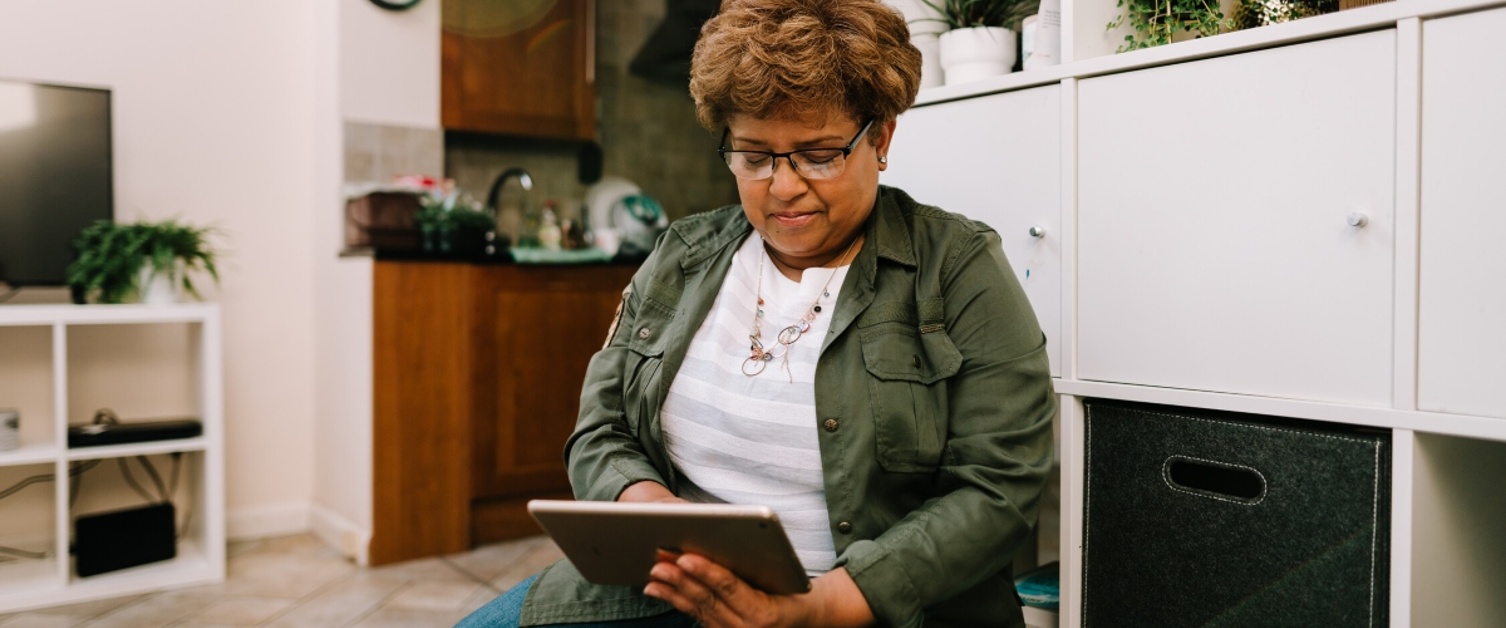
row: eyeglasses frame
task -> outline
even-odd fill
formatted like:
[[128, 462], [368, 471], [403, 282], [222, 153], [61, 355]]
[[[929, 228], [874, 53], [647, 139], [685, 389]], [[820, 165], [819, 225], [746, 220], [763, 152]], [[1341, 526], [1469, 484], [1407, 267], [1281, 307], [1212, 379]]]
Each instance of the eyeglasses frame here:
[[803, 177], [807, 176], [793, 162], [792, 156], [799, 153], [821, 151], [840, 150], [845, 161], [869, 130], [877, 118], [869, 117], [860, 130], [846, 146], [840, 148], [826, 147], [807, 148], [784, 152], [761, 151], [755, 150], [737, 150], [726, 147], [727, 140], [730, 135], [730, 127], [725, 128], [717, 150], [725, 164], [727, 157], [727, 153], [751, 153], [765, 155], [774, 160], [768, 177], [747, 180], [757, 181], [772, 178], [777, 165], [778, 159], [783, 158], [789, 162], [793, 171]]

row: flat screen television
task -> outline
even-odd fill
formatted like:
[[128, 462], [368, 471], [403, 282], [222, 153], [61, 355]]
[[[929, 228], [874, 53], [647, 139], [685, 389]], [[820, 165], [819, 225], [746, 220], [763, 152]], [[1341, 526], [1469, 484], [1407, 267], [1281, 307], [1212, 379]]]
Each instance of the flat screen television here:
[[84, 227], [100, 219], [113, 219], [113, 195], [111, 124], [111, 94], [108, 90], [42, 84], [0, 79], [0, 283], [15, 286], [65, 286], [65, 270], [75, 257], [71, 243]]

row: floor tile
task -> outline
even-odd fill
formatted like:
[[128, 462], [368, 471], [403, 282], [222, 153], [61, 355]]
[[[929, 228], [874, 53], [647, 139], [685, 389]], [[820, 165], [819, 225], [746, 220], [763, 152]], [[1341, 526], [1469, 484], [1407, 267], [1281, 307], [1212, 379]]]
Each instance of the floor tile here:
[[563, 555], [547, 537], [537, 536], [484, 546], [473, 551], [370, 568], [357, 567], [310, 533], [291, 536], [230, 543], [228, 550], [227, 580], [222, 583], [70, 605], [0, 616], [0, 628], [204, 628], [258, 626], [280, 628], [448, 627], [497, 597], [502, 591], [559, 559]]
[[255, 597], [234, 597], [218, 601], [196, 614], [186, 619], [186, 623], [196, 626], [207, 625], [257, 626], [267, 621], [294, 605], [295, 601], [275, 598]]
[[563, 558], [563, 554], [555, 544], [548, 542], [542, 544], [521, 558], [512, 566], [508, 568], [496, 577], [490, 580], [490, 584], [499, 591], [505, 591], [554, 563]]
[[415, 582], [409, 584], [399, 591], [384, 604], [382, 608], [434, 611], [457, 612], [461, 611], [467, 602], [480, 591], [494, 592], [490, 587], [474, 582]]
[[455, 612], [427, 611], [407, 609], [388, 609], [384, 608], [372, 613], [353, 625], [353, 628], [450, 628], [463, 616]]

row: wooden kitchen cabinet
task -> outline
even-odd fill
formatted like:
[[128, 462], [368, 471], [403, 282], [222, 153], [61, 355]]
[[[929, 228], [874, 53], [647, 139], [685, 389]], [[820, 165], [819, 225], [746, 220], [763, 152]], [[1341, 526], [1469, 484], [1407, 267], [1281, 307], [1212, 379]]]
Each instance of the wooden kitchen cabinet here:
[[455, 262], [378, 260], [374, 272], [374, 525], [369, 562], [376, 564], [462, 551], [478, 544], [539, 533], [524, 509], [529, 498], [570, 496], [563, 456], [564, 443], [574, 427], [585, 368], [604, 337], [634, 266], [525, 266]]
[[446, 0], [443, 6], [441, 89], [441, 119], [444, 129], [570, 140], [593, 140], [596, 135], [596, 111], [594, 77], [595, 0], [532, 0], [501, 2], [490, 0]]

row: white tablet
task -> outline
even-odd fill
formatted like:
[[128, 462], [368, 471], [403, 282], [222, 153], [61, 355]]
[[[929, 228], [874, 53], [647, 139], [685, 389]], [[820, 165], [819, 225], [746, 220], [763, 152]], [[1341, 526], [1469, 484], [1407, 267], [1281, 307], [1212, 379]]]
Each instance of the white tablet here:
[[531, 500], [527, 511], [546, 531], [585, 578], [596, 584], [645, 586], [658, 549], [699, 554], [727, 568], [759, 590], [777, 594], [806, 593], [812, 586], [773, 510], [765, 506], [718, 504], [585, 502], [554, 500]]

